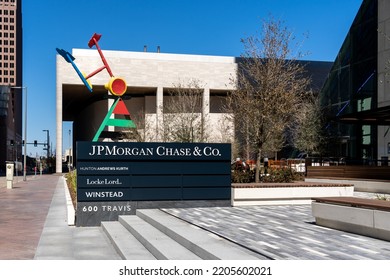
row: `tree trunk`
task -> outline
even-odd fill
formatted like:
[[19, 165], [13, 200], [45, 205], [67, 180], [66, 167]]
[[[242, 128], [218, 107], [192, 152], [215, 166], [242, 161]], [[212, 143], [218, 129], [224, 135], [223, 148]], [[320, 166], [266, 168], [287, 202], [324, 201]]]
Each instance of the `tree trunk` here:
[[260, 182], [260, 173], [261, 169], [260, 171], [261, 165], [261, 157], [262, 151], [260, 148], [257, 153], [256, 168], [255, 178], [255, 182], [258, 183]]

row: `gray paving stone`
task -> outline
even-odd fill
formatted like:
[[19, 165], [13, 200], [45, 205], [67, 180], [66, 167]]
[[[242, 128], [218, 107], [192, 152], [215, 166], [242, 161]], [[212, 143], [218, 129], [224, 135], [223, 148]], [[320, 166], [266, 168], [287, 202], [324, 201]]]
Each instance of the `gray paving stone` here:
[[[315, 220], [311, 213], [311, 205], [285, 205], [283, 206], [261, 206], [227, 207], [181, 209], [163, 209], [167, 212], [191, 223], [199, 225], [203, 228], [254, 250], [273, 259], [335, 260], [352, 260], [357, 259], [390, 260], [390, 242], [327, 228], [315, 225]], [[355, 193], [360, 197], [375, 197], [376, 194], [368, 193]]]
[[59, 180], [57, 185], [39, 242], [34, 259], [39, 260], [71, 260], [75, 259], [82, 260], [116, 260], [121, 258], [115, 251], [111, 244], [102, 232], [100, 227], [89, 227], [79, 228], [72, 226], [68, 226], [65, 202], [65, 188], [63, 180]]

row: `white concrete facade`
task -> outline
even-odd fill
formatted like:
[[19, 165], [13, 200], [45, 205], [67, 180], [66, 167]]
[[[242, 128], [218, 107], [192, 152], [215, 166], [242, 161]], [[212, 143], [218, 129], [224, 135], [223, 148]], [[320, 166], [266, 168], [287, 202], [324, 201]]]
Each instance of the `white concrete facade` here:
[[[203, 88], [202, 108], [201, 112], [207, 121], [212, 135], [209, 141], [218, 142], [226, 142], [226, 128], [233, 129], [230, 124], [224, 125], [224, 113], [217, 108], [222, 94], [226, 93], [234, 89], [231, 80], [235, 77], [237, 69], [236, 57], [230, 57], [195, 55], [116, 51], [102, 51], [114, 75], [125, 79], [128, 87], [126, 94], [130, 94], [133, 98], [126, 104], [133, 117], [135, 113], [143, 112], [144, 118], [149, 120], [153, 127], [144, 128], [149, 130], [148, 134], [153, 136], [148, 140], [155, 141], [159, 140], [158, 131], [158, 125], [162, 118], [162, 108], [165, 93], [179, 83], [184, 85], [193, 80], [198, 81]], [[88, 98], [95, 93], [84, 92], [83, 84], [70, 63], [66, 62], [61, 56], [57, 55], [56, 62], [56, 119], [57, 128], [56, 137], [56, 172], [61, 174], [62, 158], [63, 121], [74, 121], [75, 136], [83, 134], [85, 139], [92, 138], [108, 110], [110, 101], [102, 100], [86, 105], [75, 112], [72, 120], [64, 118], [65, 110], [72, 110], [64, 107], [63, 100], [72, 94], [72, 104], [77, 103], [78, 98]], [[101, 59], [96, 49], [73, 49], [72, 54], [75, 58], [75, 62], [81, 71], [88, 74], [103, 66]], [[94, 88], [101, 89], [109, 80], [109, 74], [104, 70], [89, 79]]]

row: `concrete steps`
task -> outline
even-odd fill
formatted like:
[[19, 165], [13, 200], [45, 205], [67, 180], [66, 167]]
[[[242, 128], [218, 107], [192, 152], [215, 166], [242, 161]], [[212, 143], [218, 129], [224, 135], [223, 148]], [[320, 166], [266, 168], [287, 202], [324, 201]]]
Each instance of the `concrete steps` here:
[[156, 259], [130, 232], [118, 222], [102, 222], [102, 227], [104, 232], [108, 237], [113, 245], [115, 249], [122, 259], [131, 260], [138, 260], [136, 259], [145, 260], [154, 260]]
[[137, 210], [137, 214], [133, 216], [120, 216], [117, 222], [102, 222], [103, 231], [105, 232], [120, 256], [124, 259], [141, 259], [181, 260], [212, 259], [252, 260], [262, 258], [254, 253], [226, 240], [172, 216], [158, 209], [146, 209], [142, 210]]

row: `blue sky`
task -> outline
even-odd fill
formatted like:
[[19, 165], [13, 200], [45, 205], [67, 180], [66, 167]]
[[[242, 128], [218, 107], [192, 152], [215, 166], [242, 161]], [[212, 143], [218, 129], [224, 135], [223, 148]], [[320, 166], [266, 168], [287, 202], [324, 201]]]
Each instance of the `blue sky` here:
[[[305, 32], [309, 36], [303, 43], [302, 50], [310, 53], [305, 60], [334, 61], [356, 14], [363, 0], [195, 0], [190, 1], [182, 0], [71, 0], [64, 1], [50, 0], [24, 0], [22, 9], [23, 15], [23, 66], [24, 84], [28, 89], [28, 142], [34, 141], [45, 142], [46, 136], [45, 128], [49, 130], [53, 152], [55, 152], [56, 135], [55, 92], [55, 48], [61, 48], [69, 51], [73, 48], [88, 48], [87, 43], [94, 33], [103, 34], [99, 44], [103, 51], [110, 50], [143, 51], [144, 44], [148, 46], [148, 51], [154, 52], [159, 45], [162, 52], [172, 53], [229, 56], [239, 56], [244, 51], [240, 39], [256, 34], [260, 29], [262, 19], [266, 19], [270, 16], [281, 20], [300, 39]], [[35, 148], [31, 145], [27, 147], [27, 155], [46, 155], [42, 147]], [[72, 126], [65, 122], [64, 127], [64, 149], [70, 147], [68, 131]]]

